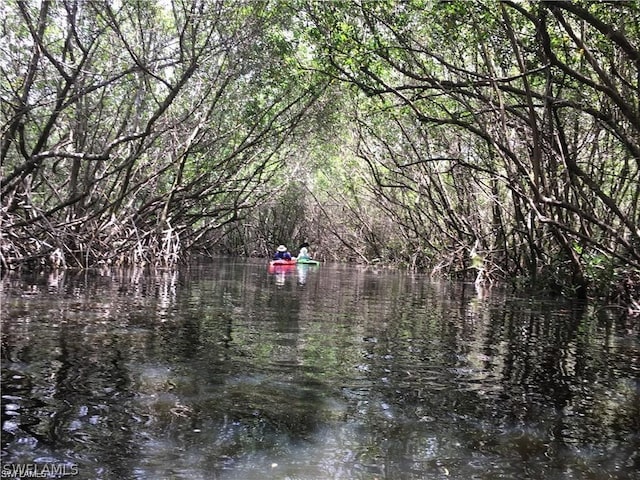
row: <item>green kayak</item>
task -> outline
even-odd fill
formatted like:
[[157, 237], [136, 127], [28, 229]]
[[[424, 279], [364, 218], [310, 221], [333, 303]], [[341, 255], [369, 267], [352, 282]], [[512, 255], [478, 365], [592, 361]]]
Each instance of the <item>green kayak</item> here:
[[319, 264], [321, 263], [319, 261], [310, 259], [302, 258], [298, 258], [297, 260], [297, 264], [320, 265]]

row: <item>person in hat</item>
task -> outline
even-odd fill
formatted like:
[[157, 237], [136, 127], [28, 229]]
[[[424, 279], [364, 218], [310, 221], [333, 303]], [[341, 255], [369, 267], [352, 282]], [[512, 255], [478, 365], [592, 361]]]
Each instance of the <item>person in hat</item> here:
[[309, 243], [305, 242], [300, 245], [299, 249], [299, 253], [297, 258], [300, 260], [301, 259], [306, 260], [310, 260], [309, 252], [308, 251]]
[[281, 245], [279, 246], [278, 246], [277, 250], [273, 258], [275, 260], [291, 260], [292, 258], [291, 254], [288, 251], [286, 246], [285, 245]]

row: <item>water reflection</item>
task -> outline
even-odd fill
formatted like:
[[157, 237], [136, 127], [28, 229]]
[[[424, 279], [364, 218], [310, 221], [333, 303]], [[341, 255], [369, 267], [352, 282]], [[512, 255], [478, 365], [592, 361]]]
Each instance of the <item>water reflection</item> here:
[[511, 297], [497, 288], [479, 292], [471, 285], [436, 283], [404, 273], [325, 266], [270, 275], [263, 263], [222, 261], [177, 272], [118, 271], [11, 278], [3, 281], [2, 380], [3, 464], [60, 463], [79, 465], [79, 478], [349, 479], [496, 478], [531, 479], [634, 478], [639, 473], [640, 351], [637, 329], [619, 328], [614, 318], [596, 315], [585, 306]]
[[318, 265], [306, 264], [297, 264], [295, 265], [278, 265], [269, 267], [268, 272], [274, 280], [275, 284], [282, 287], [287, 284], [287, 281], [296, 281], [298, 286], [304, 287], [310, 272], [316, 272], [320, 269]]

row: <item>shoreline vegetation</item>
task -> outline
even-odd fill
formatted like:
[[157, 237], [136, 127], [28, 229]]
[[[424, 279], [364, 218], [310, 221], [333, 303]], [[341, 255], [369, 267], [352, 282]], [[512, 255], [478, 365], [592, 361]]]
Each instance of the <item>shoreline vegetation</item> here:
[[[620, 318], [640, 319], [640, 275], [636, 272], [635, 276], [628, 278], [619, 277], [618, 282], [605, 294], [595, 289], [590, 289], [586, 298], [581, 298], [555, 285], [550, 285], [543, 282], [536, 285], [527, 282], [527, 279], [516, 279], [500, 278], [490, 282], [479, 280], [481, 277], [476, 269], [470, 269], [445, 276], [437, 269], [431, 271], [417, 270], [405, 264], [393, 263], [386, 263], [377, 258], [369, 262], [362, 261], [334, 259], [330, 262], [352, 264], [365, 268], [380, 269], [391, 269], [422, 274], [434, 280], [441, 279], [452, 281], [473, 282], [478, 291], [485, 296], [493, 287], [510, 289], [517, 294], [528, 294], [563, 297], [567, 300], [585, 300], [592, 304], [596, 310], [607, 311]], [[145, 262], [137, 264], [130, 262], [112, 264], [108, 262], [103, 264], [87, 267], [68, 267], [62, 256], [46, 258], [35, 254], [29, 261], [15, 263], [13, 268], [3, 268], [0, 272], [3, 278], [19, 275], [39, 275], [47, 279], [47, 285], [56, 287], [62, 284], [66, 275], [78, 275], [90, 272], [103, 276], [125, 279], [134, 283], [139, 283], [142, 276], [153, 276], [161, 275], [164, 279], [168, 273], [175, 282], [175, 276], [180, 269], [204, 265], [217, 258], [263, 259], [266, 266], [272, 257], [267, 255], [253, 255], [249, 257], [234, 257], [222, 255], [198, 255], [182, 258], [180, 262], [169, 266], [158, 263], [149, 264]], [[319, 260], [322, 264], [325, 260]]]
[[1, 6], [3, 45], [0, 49], [0, 196], [0, 267], [1, 271], [130, 267], [175, 268], [198, 256], [268, 257], [275, 246], [310, 241], [315, 259], [399, 267], [485, 285], [499, 282], [580, 299], [595, 298], [618, 305], [632, 317], [640, 314], [640, 9], [638, 2], [425, 2], [319, 2], [310, 0], [121, 2], [111, 5], [73, 1], [10, 2]]

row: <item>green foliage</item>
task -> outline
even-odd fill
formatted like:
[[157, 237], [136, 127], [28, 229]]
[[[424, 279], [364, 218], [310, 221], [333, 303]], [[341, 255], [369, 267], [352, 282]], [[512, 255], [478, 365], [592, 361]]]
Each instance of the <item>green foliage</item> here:
[[35, 236], [89, 263], [100, 261], [115, 241], [125, 252], [140, 247], [152, 253], [174, 231], [188, 248], [266, 254], [277, 244], [314, 234], [318, 248], [338, 258], [400, 262], [462, 277], [479, 264], [467, 254], [476, 241], [483, 266], [492, 276], [545, 278], [567, 291], [615, 283], [621, 262], [632, 269], [640, 268], [638, 168], [638, 54], [640, 13], [637, 1], [608, 4], [590, 2], [338, 1], [279, 0], [252, 2], [128, 2], [106, 5], [72, 0], [68, 2], [14, 3], [0, 6], [4, 19], [0, 87], [6, 132], [2, 144], [2, 183], [4, 226], [24, 225], [10, 232], [13, 246]]

